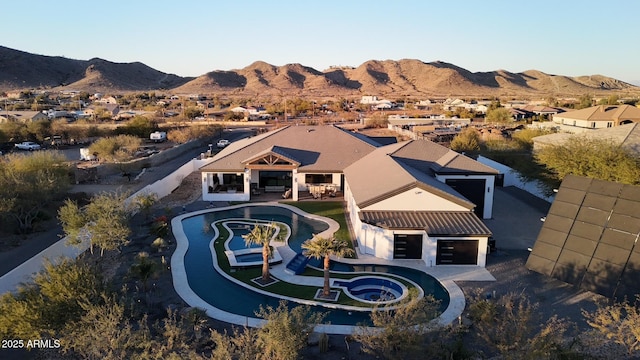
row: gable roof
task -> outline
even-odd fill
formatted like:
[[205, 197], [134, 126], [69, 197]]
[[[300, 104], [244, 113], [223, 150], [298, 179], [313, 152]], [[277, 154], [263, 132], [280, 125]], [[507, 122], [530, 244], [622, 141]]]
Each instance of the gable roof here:
[[640, 108], [628, 105], [600, 105], [578, 110], [566, 112], [556, 116], [560, 118], [566, 118], [579, 120], [596, 121], [615, 121], [628, 119], [631, 120], [640, 120]]
[[[417, 187], [469, 209], [473, 209], [476, 206], [463, 196], [444, 183], [437, 180], [433, 175], [432, 166], [443, 167], [437, 163], [438, 159], [449, 155], [449, 151], [435, 151], [431, 153], [418, 155], [412, 152], [416, 149], [409, 151], [400, 151], [415, 141], [417, 149], [425, 149], [424, 145], [419, 143], [430, 142], [426, 140], [415, 140], [381, 147], [377, 149], [345, 169], [344, 173], [348, 180], [352, 194], [358, 206], [362, 208]], [[422, 161], [421, 156], [434, 161]], [[418, 159], [406, 157], [415, 155]], [[441, 150], [438, 146], [432, 150]], [[403, 157], [395, 156], [402, 153]]]
[[526, 264], [526, 268], [577, 286], [583, 289], [596, 292], [608, 297], [622, 298], [626, 296], [632, 298], [640, 292], [640, 245], [638, 241], [640, 234], [640, 187], [570, 175], [563, 180]]
[[474, 160], [462, 154], [456, 152], [434, 142], [426, 140], [414, 140], [403, 143], [405, 145], [389, 154], [396, 159], [425, 173], [448, 174], [498, 174], [498, 171], [488, 166]]
[[288, 126], [256, 136], [233, 142], [214, 157], [212, 162], [199, 169], [203, 171], [240, 171], [244, 170], [246, 162], [265, 152], [271, 151], [299, 163], [298, 172], [315, 172], [322, 173], [341, 172], [347, 167], [376, 148], [375, 142], [368, 142], [350, 132], [334, 126]]

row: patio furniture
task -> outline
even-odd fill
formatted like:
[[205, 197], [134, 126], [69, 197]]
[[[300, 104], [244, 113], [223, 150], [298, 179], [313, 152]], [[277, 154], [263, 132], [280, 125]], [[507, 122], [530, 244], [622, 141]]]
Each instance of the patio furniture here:
[[282, 196], [283, 199], [288, 199], [291, 195], [291, 189], [287, 189]]

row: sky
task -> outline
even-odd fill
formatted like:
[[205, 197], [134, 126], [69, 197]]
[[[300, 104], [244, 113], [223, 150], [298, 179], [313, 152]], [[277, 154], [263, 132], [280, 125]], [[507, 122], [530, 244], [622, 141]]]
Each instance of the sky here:
[[424, 62], [443, 61], [476, 72], [503, 70], [518, 72], [534, 69], [550, 74], [572, 76], [603, 75], [640, 85], [640, 49], [638, 45], [640, 0], [611, 0], [604, 2], [569, 0], [466, 0], [452, 1], [412, 0], [383, 1], [331, 0], [202, 0], [117, 0], [90, 2], [79, 0], [26, 0], [5, 2], [2, 7], [2, 46], [35, 54], [82, 60], [99, 58], [118, 63], [141, 62], [159, 71], [184, 76], [199, 76], [211, 71], [241, 69], [259, 60], [278, 66], [297, 63], [322, 71], [332, 66], [358, 66], [369, 60], [417, 59]]

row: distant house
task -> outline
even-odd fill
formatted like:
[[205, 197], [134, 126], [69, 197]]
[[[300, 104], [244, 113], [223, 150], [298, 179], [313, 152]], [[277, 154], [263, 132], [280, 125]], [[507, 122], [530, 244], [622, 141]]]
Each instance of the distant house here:
[[558, 114], [564, 112], [564, 110], [560, 108], [546, 106], [538, 105], [527, 105], [525, 106], [518, 107], [518, 109], [530, 112], [540, 116], [544, 116], [549, 118]]
[[636, 107], [628, 105], [599, 105], [583, 109], [557, 114], [553, 116], [553, 122], [560, 125], [571, 127], [578, 129], [587, 130], [607, 128], [623, 125], [631, 123], [636, 123], [640, 122], [640, 109]]
[[15, 122], [20, 122], [25, 123], [37, 121], [42, 120], [48, 120], [48, 116], [42, 112], [34, 111], [9, 111], [11, 112], [2, 111], [0, 114], [0, 123]]
[[96, 99], [96, 103], [103, 104], [116, 104], [117, 106], [117, 100], [115, 97], [111, 96], [107, 97], [103, 97], [97, 100]]
[[378, 103], [378, 99], [377, 96], [362, 96], [360, 102], [362, 104], [376, 104]]
[[254, 115], [258, 114], [258, 112], [257, 108], [250, 106], [240, 106], [230, 109], [231, 112], [237, 113], [241, 113], [247, 115]]
[[578, 136], [584, 136], [588, 138], [601, 139], [609, 139], [636, 154], [640, 159], [640, 123], [633, 123], [610, 128], [598, 129], [582, 133], [580, 135], [569, 133], [558, 133], [534, 137], [532, 140], [534, 152], [546, 146], [553, 146], [562, 145], [571, 138]]
[[120, 108], [118, 104], [107, 103], [104, 107], [109, 113], [111, 117], [113, 117], [117, 116], [120, 111]]

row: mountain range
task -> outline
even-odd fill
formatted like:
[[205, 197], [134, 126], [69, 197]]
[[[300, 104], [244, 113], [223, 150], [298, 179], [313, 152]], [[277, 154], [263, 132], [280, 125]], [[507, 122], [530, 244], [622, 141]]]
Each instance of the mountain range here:
[[178, 93], [222, 94], [232, 96], [297, 96], [340, 97], [368, 95], [443, 97], [460, 96], [565, 96], [621, 94], [640, 94], [640, 87], [604, 75], [591, 75], [575, 77], [548, 74], [534, 69], [517, 73], [501, 70], [486, 72], [472, 72], [449, 63], [438, 61], [426, 63], [415, 59], [389, 60], [370, 60], [356, 67], [336, 67], [321, 71], [299, 64], [276, 66], [259, 60], [244, 68], [226, 71], [217, 70], [195, 77], [183, 77], [159, 71], [139, 62], [129, 63], [115, 63], [103, 59], [77, 60], [54, 56], [37, 55], [0, 46], [0, 91], [40, 88], [94, 92], [115, 93], [138, 91], [159, 91]]

